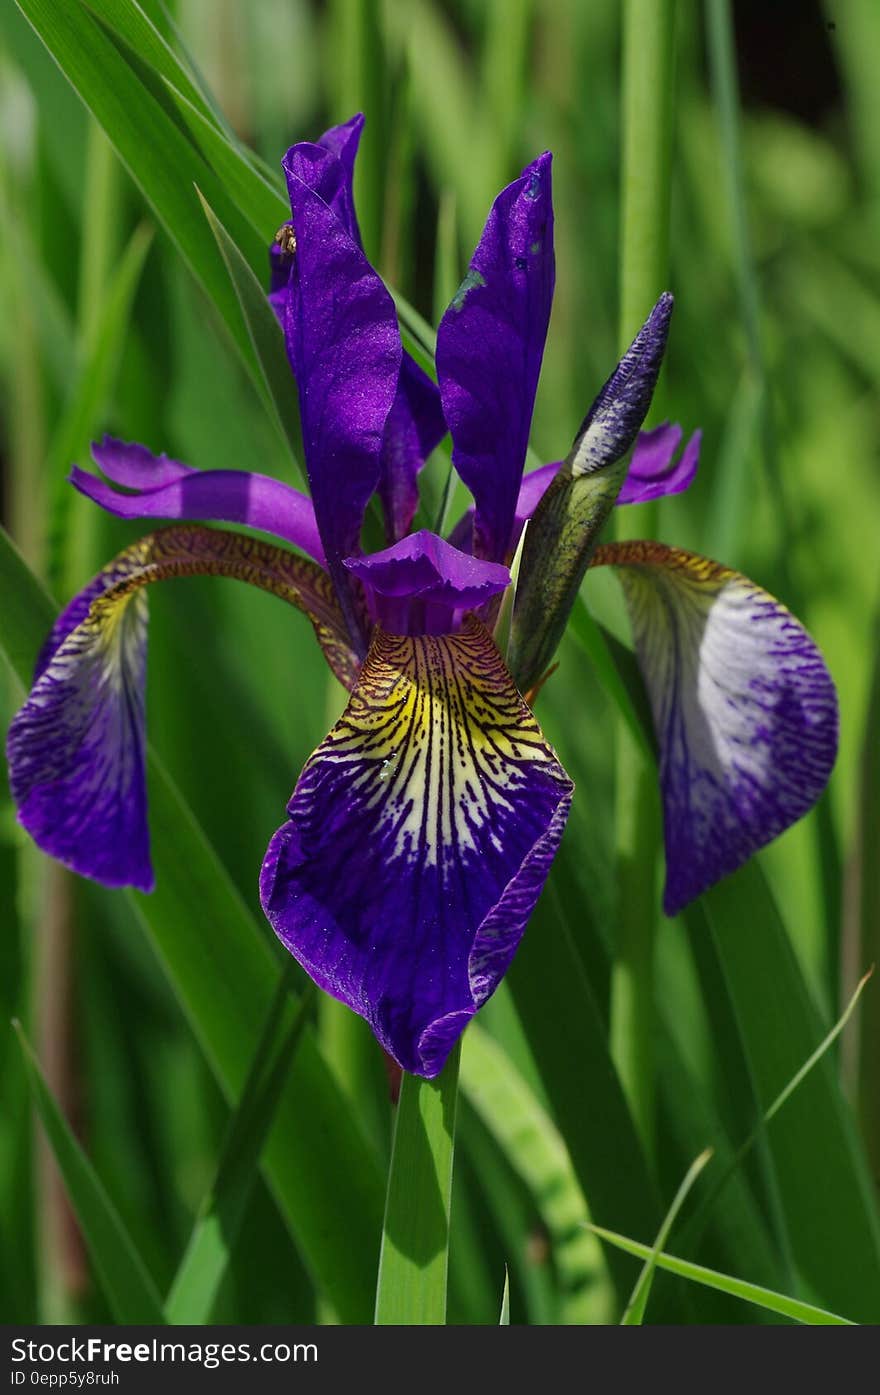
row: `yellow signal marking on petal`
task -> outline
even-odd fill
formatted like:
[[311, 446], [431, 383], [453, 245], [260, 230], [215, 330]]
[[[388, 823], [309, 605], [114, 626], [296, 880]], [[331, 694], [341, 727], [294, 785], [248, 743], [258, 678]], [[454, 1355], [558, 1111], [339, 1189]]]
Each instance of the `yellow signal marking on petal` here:
[[512, 810], [517, 790], [527, 782], [527, 767], [536, 762], [558, 770], [557, 759], [515, 686], [488, 631], [471, 616], [458, 634], [438, 636], [396, 636], [377, 633], [346, 712], [311, 760], [332, 760], [355, 767], [353, 787], [378, 822], [391, 830], [393, 855], [406, 857], [417, 853], [424, 866], [443, 864], [445, 852], [476, 851], [480, 833], [500, 809]]

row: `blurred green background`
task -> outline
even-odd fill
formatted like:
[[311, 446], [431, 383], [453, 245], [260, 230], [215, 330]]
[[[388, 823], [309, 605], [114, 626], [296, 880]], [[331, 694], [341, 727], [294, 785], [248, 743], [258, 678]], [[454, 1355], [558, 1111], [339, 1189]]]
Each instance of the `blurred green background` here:
[[[712, 1178], [837, 1016], [876, 953], [880, 924], [880, 680], [878, 674], [880, 427], [880, 9], [871, 1], [710, 4], [677, 7], [669, 285], [677, 299], [671, 341], [651, 423], [670, 417], [705, 433], [698, 481], [649, 520], [658, 536], [740, 568], [792, 607], [820, 642], [841, 694], [841, 751], [827, 799], [759, 858], [785, 927], [746, 881], [676, 923], [657, 916], [651, 1036], [656, 1097], [650, 1138], [621, 1137], [602, 1096], [617, 908], [614, 705], [576, 637], [566, 639], [538, 715], [579, 787], [563, 853], [524, 945], [520, 979], [487, 1007], [471, 1064], [466, 1043], [450, 1247], [450, 1322], [497, 1322], [505, 1264], [509, 1265], [512, 1322], [612, 1321], [637, 1268], [614, 1273], [582, 1223], [587, 1213], [618, 1230], [638, 1221], [639, 1166], [651, 1181], [647, 1242], [691, 1159], [709, 1141], [717, 1150], [670, 1249], [864, 1321], [880, 1319], [880, 1252], [873, 1187], [880, 1163], [880, 1014], [870, 985], [858, 1017], [714, 1200]], [[543, 148], [553, 150], [558, 285], [531, 441], [541, 460], [560, 458], [618, 355], [622, 8], [612, 0], [403, 0], [399, 3], [208, 0], [142, 0], [139, 9], [222, 113], [225, 133], [256, 152], [276, 182], [284, 149], [360, 109], [368, 116], [355, 190], [366, 249], [388, 281], [432, 324], [455, 290], [495, 193]], [[0, 8], [0, 328], [2, 520], [31, 566], [63, 600], [140, 530], [104, 517], [62, 484], [67, 469], [105, 429], [201, 467], [248, 468], [291, 479], [290, 454], [222, 318], [110, 143], [19, 10]], [[127, 899], [67, 876], [26, 843], [0, 782], [0, 1311], [6, 1321], [107, 1320], [114, 1312], [35, 1135], [20, 1048], [5, 1022], [18, 1016], [158, 1289], [167, 1290], [214, 1169], [229, 1112], [194, 1015]], [[305, 622], [270, 598], [227, 583], [185, 581], [151, 593], [150, 737], [275, 955], [257, 900], [257, 870], [301, 765], [342, 707]], [[257, 1185], [212, 1315], [216, 1321], [330, 1321], [369, 1312], [369, 1294], [345, 1306], [275, 1194]], [[380, 1179], [387, 1166], [391, 1122], [381, 1062], [365, 1029], [332, 1002], [317, 1007], [315, 1033]], [[672, 1280], [656, 1287], [647, 1316], [676, 1321], [761, 1321], [760, 1309]], [[112, 29], [125, 5], [96, 4], [126, 71], [162, 113], [167, 105], [149, 53]], [[193, 178], [154, 132], [145, 143], [164, 178], [187, 195]], [[583, 593], [596, 614], [619, 630], [619, 605], [605, 576], [588, 577]], [[0, 668], [0, 714], [7, 725], [22, 689]], [[210, 999], [214, 930], [195, 969]], [[185, 137], [224, 182], [223, 168], [188, 126]], [[301, 1137], [324, 1126], [304, 1111]]]

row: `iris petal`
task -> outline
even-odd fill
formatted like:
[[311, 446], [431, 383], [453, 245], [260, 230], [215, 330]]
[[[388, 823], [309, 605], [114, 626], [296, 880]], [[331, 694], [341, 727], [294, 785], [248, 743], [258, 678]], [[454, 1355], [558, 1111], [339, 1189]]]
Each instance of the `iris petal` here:
[[105, 434], [101, 441], [92, 443], [91, 454], [105, 476], [120, 487], [134, 489], [156, 489], [171, 484], [197, 472], [194, 468], [170, 458], [163, 453], [157, 456], [142, 444], [125, 442]]
[[144, 706], [147, 614], [145, 597], [126, 590], [124, 561], [111, 577], [93, 582], [75, 612], [87, 605], [86, 617], [70, 629], [68, 612], [56, 628], [65, 638], [43, 651], [32, 691], [11, 725], [7, 740], [10, 785], [20, 821], [41, 848], [72, 869], [110, 886], [130, 885], [147, 892], [153, 888], [146, 815]]
[[353, 188], [354, 167], [365, 122], [363, 114], [357, 113], [347, 121], [331, 127], [318, 140], [318, 145], [332, 154], [338, 161], [338, 174], [333, 184], [324, 194], [329, 204], [353, 239], [361, 246], [361, 236], [355, 208]]
[[[357, 114], [344, 123], [330, 128], [315, 143], [332, 156], [334, 163], [328, 161], [326, 167], [334, 177], [325, 176], [321, 191], [323, 197], [351, 237], [360, 247], [361, 237], [354, 204], [353, 187], [354, 165], [364, 124], [363, 114]], [[286, 250], [277, 239], [270, 245], [270, 290], [269, 299], [283, 327], [291, 272], [293, 265], [293, 254]], [[294, 164], [299, 145], [287, 152], [286, 163]], [[311, 143], [299, 143], [305, 148], [311, 148]]]
[[[683, 433], [679, 424], [666, 422], [649, 431], [639, 432], [626, 477], [615, 501], [617, 505], [642, 502], [685, 491], [692, 483], [698, 467], [702, 433], [699, 429], [693, 433], [678, 459], [676, 454]], [[534, 469], [523, 476], [516, 505], [514, 531], [511, 543], [511, 552], [515, 549], [525, 522], [533, 515], [563, 462], [557, 461]]]
[[131, 885], [148, 892], [153, 884], [148, 838], [145, 773], [144, 697], [147, 631], [147, 609], [144, 585], [181, 575], [208, 574], [231, 576], [272, 592], [308, 613], [331, 667], [352, 687], [358, 663], [346, 643], [343, 622], [327, 577], [313, 562], [248, 537], [209, 529], [173, 527], [146, 536], [120, 554], [61, 614], [41, 655], [30, 695], [10, 726], [7, 745], [11, 787], [22, 824], [44, 850], [74, 870], [111, 886]]
[[365, 628], [344, 558], [357, 552], [366, 504], [379, 483], [386, 422], [397, 392], [402, 350], [393, 301], [357, 243], [331, 205], [341, 177], [338, 157], [318, 146], [294, 146], [284, 161], [298, 246], [292, 264], [284, 327], [288, 355], [297, 381], [306, 461], [315, 513], [328, 565], [355, 645], [365, 653]]
[[[312, 504], [305, 495], [280, 481], [256, 473], [231, 470], [197, 470], [154, 456], [142, 446], [105, 439], [101, 446], [92, 447], [97, 464], [108, 474], [105, 462], [112, 465], [111, 479], [138, 492], [123, 494], [75, 466], [69, 480], [78, 490], [112, 514], [128, 519], [141, 518], [184, 519], [238, 523], [271, 533], [303, 549], [321, 565], [325, 560]], [[155, 478], [151, 478], [150, 461], [155, 465]]]
[[664, 908], [671, 916], [811, 809], [824, 788], [835, 760], [839, 730], [836, 691], [819, 649], [800, 623], [776, 600], [740, 574], [694, 554], [655, 543], [626, 542], [599, 547], [592, 564], [618, 567], [631, 618], [637, 653], [650, 698], [659, 743], [667, 870]]
[[447, 427], [443, 416], [438, 388], [408, 354], [404, 352], [396, 396], [386, 423], [381, 459], [379, 487], [389, 541], [394, 542], [405, 536], [417, 511], [419, 500], [417, 478], [428, 457], [446, 433]]
[[678, 460], [676, 455], [682, 436], [681, 427], [676, 423], [665, 422], [652, 430], [639, 433], [627, 475], [616, 501], [618, 505], [643, 502], [685, 491], [693, 481], [698, 467], [702, 433], [698, 430], [693, 433]]
[[436, 360], [444, 413], [452, 434], [454, 466], [475, 498], [474, 554], [498, 562], [506, 558], [526, 451], [554, 287], [553, 225], [550, 156], [545, 153], [496, 198], [463, 284], [444, 315], [438, 330]]
[[[422, 371], [409, 354], [403, 352], [395, 395], [386, 421], [381, 453], [378, 486], [385, 514], [388, 540], [393, 542], [407, 533], [418, 506], [417, 476], [431, 452], [446, 433], [437, 385]], [[291, 148], [284, 161], [296, 224], [297, 181], [304, 181], [319, 194], [354, 244], [363, 250], [355, 209], [353, 190], [354, 165], [364, 124], [363, 115], [358, 115], [324, 133], [315, 146], [305, 142]], [[296, 254], [285, 252], [276, 242], [270, 249], [271, 277], [270, 300], [284, 329]]]
[[465, 1025], [495, 988], [510, 962], [544, 882], [567, 816], [573, 786], [515, 688], [488, 631], [472, 618], [458, 635], [409, 637], [377, 634], [346, 712], [304, 768], [288, 807], [289, 819], [271, 841], [260, 878], [264, 911], [283, 942], [320, 986], [366, 1018], [383, 1047], [407, 1070], [429, 1077], [436, 1076]]
[[445, 634], [458, 629], [465, 613], [478, 609], [510, 584], [510, 572], [504, 565], [475, 558], [424, 529], [404, 538], [384, 551], [364, 557], [348, 559], [346, 565], [362, 582], [373, 618], [386, 630], [399, 634]]

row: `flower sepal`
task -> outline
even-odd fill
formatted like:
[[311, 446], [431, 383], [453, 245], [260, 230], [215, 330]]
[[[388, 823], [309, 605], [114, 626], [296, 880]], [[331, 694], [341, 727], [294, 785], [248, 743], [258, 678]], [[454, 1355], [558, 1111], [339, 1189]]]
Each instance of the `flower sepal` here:
[[633, 444], [649, 407], [666, 346], [673, 301], [664, 293], [593, 404], [567, 456], [541, 498], [527, 527], [511, 630], [509, 658], [515, 680], [522, 691], [529, 690], [547, 668], [561, 638], [600, 533], [613, 508], [627, 474], [626, 453]]

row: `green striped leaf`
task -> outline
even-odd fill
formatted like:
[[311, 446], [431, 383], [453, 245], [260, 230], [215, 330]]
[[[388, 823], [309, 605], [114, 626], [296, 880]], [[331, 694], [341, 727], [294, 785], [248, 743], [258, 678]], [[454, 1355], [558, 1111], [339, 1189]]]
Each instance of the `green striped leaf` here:
[[529, 1191], [552, 1244], [554, 1265], [562, 1291], [564, 1321], [584, 1323], [595, 1310], [595, 1288], [603, 1276], [603, 1254], [584, 1227], [588, 1209], [563, 1139], [556, 1126], [498, 1042], [477, 1022], [470, 1025], [463, 1041], [460, 1087], [464, 1098], [479, 1117]]
[[[507, 978], [513, 998], [530, 1043], [555, 1120], [568, 1147], [572, 1163], [592, 1217], [600, 1222], [615, 1216], [615, 1224], [640, 1233], [656, 1233], [662, 1218], [659, 1196], [608, 1048], [607, 1031], [576, 946], [578, 937], [570, 919], [576, 914], [573, 899], [560, 893], [560, 882], [571, 851], [567, 836]], [[633, 1266], [611, 1250], [606, 1257], [621, 1306], [631, 1291], [637, 1275]]]

